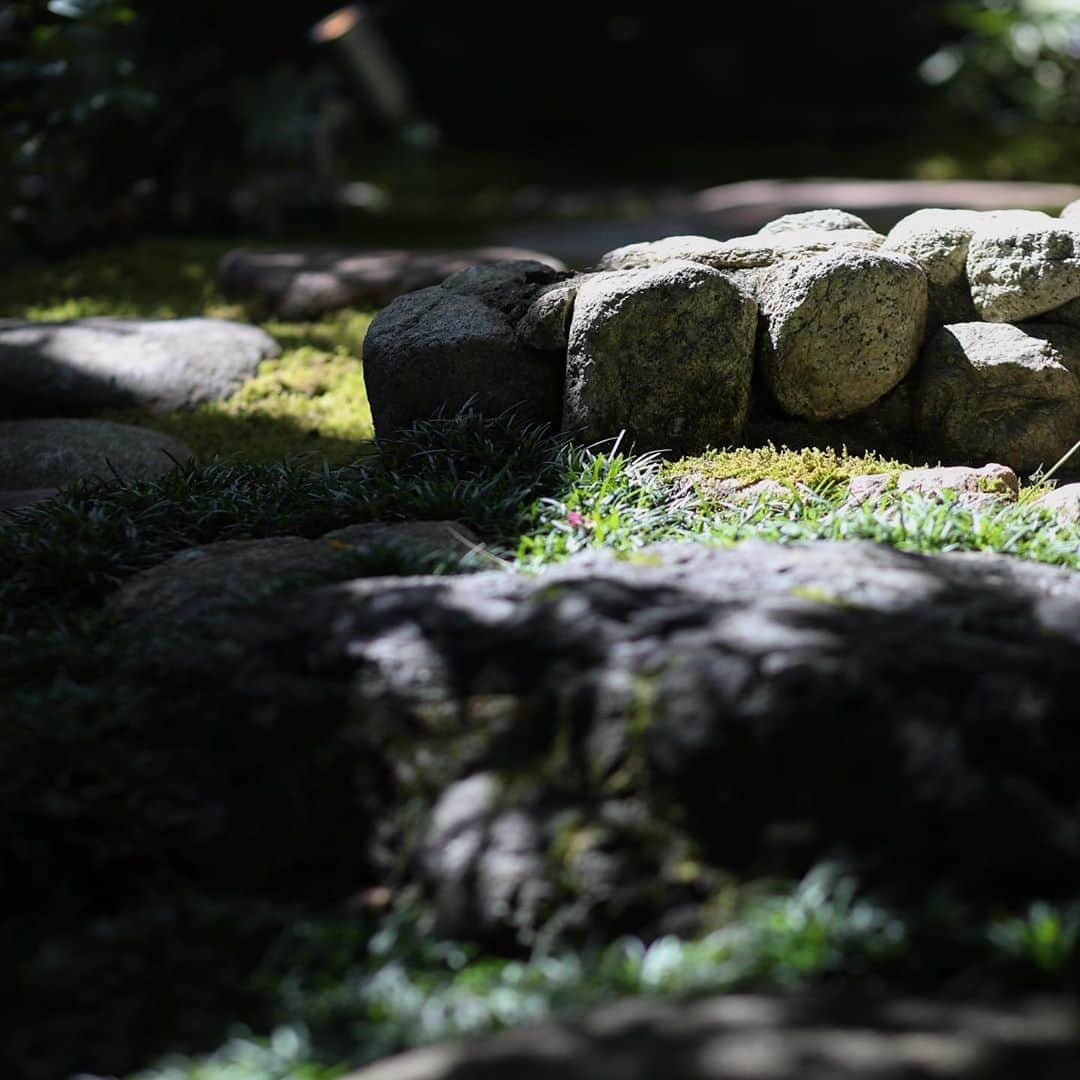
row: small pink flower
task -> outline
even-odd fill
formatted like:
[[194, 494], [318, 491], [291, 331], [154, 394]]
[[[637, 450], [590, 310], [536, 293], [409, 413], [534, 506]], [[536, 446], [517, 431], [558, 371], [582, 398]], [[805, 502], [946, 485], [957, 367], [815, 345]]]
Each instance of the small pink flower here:
[[581, 512], [577, 510], [572, 510], [568, 512], [567, 519], [567, 523], [572, 526], [578, 527], [582, 527], [586, 524], [585, 519]]

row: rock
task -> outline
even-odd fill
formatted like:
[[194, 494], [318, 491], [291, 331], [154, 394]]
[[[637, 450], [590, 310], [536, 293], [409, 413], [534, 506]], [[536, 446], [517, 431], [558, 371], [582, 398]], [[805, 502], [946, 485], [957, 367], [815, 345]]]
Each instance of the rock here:
[[408, 292], [435, 286], [451, 274], [473, 266], [509, 260], [533, 260], [559, 270], [566, 269], [560, 261], [542, 253], [517, 248], [487, 247], [454, 251], [430, 252], [390, 250], [364, 252], [314, 248], [286, 251], [260, 251], [238, 250], [227, 253], [218, 266], [218, 283], [228, 298], [244, 300], [253, 298], [267, 303], [276, 315], [289, 319], [309, 319], [341, 307], [380, 308]]
[[0, 490], [0, 513], [14, 511], [50, 499], [58, 493], [58, 488], [40, 488], [38, 489], [6, 490]]
[[1033, 505], [1043, 508], [1053, 513], [1067, 523], [1080, 523], [1080, 483], [1071, 483], [1059, 487], [1035, 500]]
[[1005, 324], [967, 323], [942, 327], [926, 344], [920, 364], [916, 394], [916, 424], [920, 440], [932, 453], [953, 461], [992, 460], [1003, 462], [1018, 472], [1029, 473], [1042, 465], [1049, 467], [1074, 443], [1080, 430], [1080, 331], [1061, 326], [1030, 324], [1020, 327]]
[[981, 319], [992, 322], [1015, 322], [1042, 314], [1080, 297], [1080, 234], [1065, 222], [1040, 215], [1021, 215], [1017, 213], [996, 216], [973, 235], [968, 248], [966, 268], [975, 310]]
[[771, 503], [785, 505], [791, 504], [797, 490], [793, 486], [768, 478], [750, 482], [737, 477], [716, 478], [689, 477], [686, 487], [690, 489], [696, 487], [709, 498], [718, 502], [741, 506], [751, 505], [755, 503]]
[[[866, 542], [777, 545], [749, 541], [731, 548], [672, 543], [653, 546], [624, 559], [602, 551], [577, 556], [536, 576], [504, 571], [436, 578], [366, 580], [307, 591], [228, 618], [200, 679], [225, 680], [228, 711], [283, 723], [307, 714], [317, 690], [322, 716], [352, 721], [384, 786], [372, 815], [380, 838], [374, 870], [390, 881], [420, 865], [424, 885], [457, 925], [527, 943], [556, 926], [643, 934], [676, 907], [705, 903], [723, 873], [792, 874], [842, 853], [866, 883], [917, 891], [931, 885], [1005, 904], [1039, 895], [1071, 898], [1080, 886], [1080, 833], [1075, 814], [1075, 764], [1080, 747], [1074, 707], [1080, 687], [1080, 573], [988, 553], [921, 556]], [[495, 840], [494, 822], [510, 821]]]
[[231, 606], [251, 602], [281, 589], [283, 585], [311, 584], [323, 576], [361, 570], [361, 560], [386, 554], [394, 572], [402, 568], [392, 564], [403, 560], [415, 569], [418, 563], [438, 559], [457, 563], [480, 544], [465, 527], [449, 522], [408, 522], [391, 524], [361, 524], [335, 530], [314, 541], [296, 536], [218, 542], [183, 550], [165, 562], [132, 576], [108, 601], [109, 609], [120, 619], [149, 618], [158, 621], [192, 621]]
[[447, 277], [441, 287], [451, 293], [475, 297], [502, 314], [512, 323], [516, 323], [526, 314], [534, 300], [543, 288], [565, 280], [569, 275], [540, 262], [526, 260], [505, 262], [466, 268]]
[[101, 420], [62, 418], [0, 422], [0, 489], [23, 489], [58, 488], [81, 479], [113, 477], [114, 472], [126, 480], [151, 480], [195, 456], [192, 450], [174, 438], [149, 429]]
[[699, 236], [673, 236], [656, 241], [630, 244], [606, 253], [598, 262], [596, 269], [601, 272], [608, 271], [650, 268], [671, 261], [692, 261], [724, 268], [730, 264], [731, 258], [727, 243]]
[[518, 341], [527, 347], [543, 351], [557, 351], [565, 353], [568, 344], [574, 304], [581, 279], [551, 285], [538, 294], [516, 326], [516, 336]]
[[377, 435], [384, 438], [411, 422], [458, 410], [472, 400], [482, 411], [497, 413], [516, 407], [524, 418], [559, 426], [564, 380], [563, 358], [527, 348], [516, 340], [513, 326], [506, 315], [465, 291], [434, 287], [411, 293], [394, 301], [374, 318], [364, 342], [364, 376]]
[[786, 214], [765, 224], [758, 230], [759, 234], [773, 234], [802, 231], [807, 229], [832, 230], [860, 230], [875, 231], [863, 219], [855, 215], [839, 209], [823, 209]]
[[272, 337], [256, 327], [216, 319], [138, 320], [92, 318], [56, 323], [35, 323], [0, 319], [0, 416], [81, 415], [134, 405], [164, 413], [228, 397], [255, 371], [262, 360], [279, 352]]
[[601, 258], [597, 268], [602, 271], [649, 268], [674, 260], [698, 262], [722, 270], [752, 270], [770, 266], [786, 259], [809, 257], [838, 247], [855, 247], [873, 250], [881, 246], [885, 237], [865, 228], [812, 228], [804, 227], [719, 241], [697, 236], [675, 236], [652, 242], [632, 244], [610, 251]]
[[1063, 219], [1075, 219], [1080, 218], [1080, 198], [1066, 205], [1061, 211], [1060, 216]]
[[1038, 323], [1051, 323], [1080, 329], [1080, 298], [1078, 298], [1035, 318], [1031, 321]]
[[632, 998], [594, 1008], [581, 1015], [563, 1015], [466, 1042], [456, 1041], [407, 1052], [346, 1075], [342, 1080], [491, 1080], [510, 1076], [531, 1080], [784, 1080], [1013, 1080], [1019, 1074], [1050, 1080], [1065, 1080], [1080, 1071], [1080, 1035], [1073, 1001], [1063, 998], [996, 1002], [952, 1001], [846, 994], [818, 989], [784, 996], [727, 994], [687, 1001]]
[[758, 340], [758, 364], [765, 383], [780, 406], [793, 416], [823, 420], [840, 419], [869, 407], [900, 383], [917, 358], [926, 318], [927, 290], [925, 275], [912, 260], [903, 255], [842, 247], [805, 259], [781, 262], [762, 277], [756, 293], [764, 324]]
[[1014, 471], [1003, 465], [988, 464], [980, 468], [961, 466], [904, 470], [897, 473], [868, 474], [852, 477], [849, 483], [847, 503], [858, 504], [878, 499], [889, 491], [935, 497], [951, 492], [958, 496], [961, 502], [970, 505], [1003, 500], [1016, 501], [1019, 491], [1019, 481]]
[[478, 774], [448, 787], [435, 806], [426, 830], [422, 859], [425, 876], [434, 884], [436, 905], [441, 931], [453, 935], [491, 936], [492, 932], [508, 929], [527, 939], [531, 930], [543, 923], [555, 891], [546, 878], [547, 830], [536, 814], [513, 806], [502, 808], [501, 781], [492, 774]]
[[593, 274], [585, 279], [578, 290], [569, 337], [563, 426], [586, 442], [614, 437], [625, 429], [628, 443], [640, 451], [660, 448], [686, 452], [727, 445], [739, 438], [748, 410], [757, 309], [752, 299], [725, 275], [695, 262], [671, 261], [650, 269]]
[[896, 251], [913, 259], [926, 274], [928, 282], [928, 326], [934, 328], [946, 323], [974, 321], [976, 316], [967, 278], [967, 254], [971, 238], [985, 217], [977, 211], [949, 209], [923, 209], [909, 215], [896, 224], [886, 238], [881, 250]]

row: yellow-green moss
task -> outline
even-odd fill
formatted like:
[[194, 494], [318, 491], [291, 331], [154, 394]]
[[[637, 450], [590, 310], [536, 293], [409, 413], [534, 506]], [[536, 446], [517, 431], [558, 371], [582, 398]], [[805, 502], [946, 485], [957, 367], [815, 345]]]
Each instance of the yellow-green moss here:
[[[280, 356], [263, 362], [255, 376], [228, 400], [161, 416], [141, 409], [111, 412], [107, 418], [163, 431], [182, 440], [202, 458], [236, 455], [250, 461], [269, 461], [308, 452], [313, 463], [348, 461], [367, 451], [373, 432], [361, 367], [362, 343], [373, 314], [346, 309], [309, 322], [258, 321], [282, 346]], [[227, 302], [217, 289], [214, 276], [218, 259], [238, 241], [152, 239], [121, 249], [83, 255], [54, 264], [23, 267], [0, 278], [0, 311], [9, 316], [44, 321], [93, 316], [152, 318], [203, 316], [258, 322], [256, 310]]]
[[768, 479], [791, 485], [804, 485], [813, 489], [848, 480], [855, 475], [898, 471], [915, 466], [872, 453], [855, 456], [844, 451], [812, 448], [797, 450], [770, 446], [709, 451], [703, 455], [683, 458], [664, 467], [670, 477], [691, 477], [706, 480], [719, 480], [735, 478], [748, 484]]

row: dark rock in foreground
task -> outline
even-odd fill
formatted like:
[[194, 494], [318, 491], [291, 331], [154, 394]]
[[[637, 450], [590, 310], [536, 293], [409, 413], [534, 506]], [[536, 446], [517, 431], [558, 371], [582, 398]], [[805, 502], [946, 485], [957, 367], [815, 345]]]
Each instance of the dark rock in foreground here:
[[789, 999], [735, 994], [686, 1004], [634, 999], [595, 1010], [580, 1018], [569, 1017], [521, 1027], [498, 1036], [464, 1045], [444, 1045], [414, 1051], [350, 1074], [343, 1080], [491, 1080], [511, 1076], [521, 1080], [654, 1080], [915, 1080], [1011, 1080], [1023, 1076], [1048, 1080], [1070, 1080], [1080, 1073], [1080, 1032], [1074, 1003], [1062, 1000], [1038, 1000], [994, 1006], [946, 1004], [915, 999], [869, 1000], [832, 999], [819, 993]]
[[348, 717], [371, 765], [370, 800], [377, 820], [375, 860], [389, 876], [418, 866], [450, 931], [530, 939], [556, 911], [615, 928], [649, 925], [677, 906], [699, 902], [715, 885], [714, 870], [797, 873], [825, 855], [852, 856], [868, 880], [912, 886], [947, 880], [973, 895], [1066, 895], [1080, 884], [1080, 801], [1075, 780], [1080, 759], [1080, 574], [988, 554], [921, 556], [864, 543], [781, 546], [752, 542], [729, 550], [682, 543], [655, 546], [628, 560], [590, 554], [534, 577], [504, 571], [452, 578], [366, 580], [310, 591], [227, 625], [229, 667], [249, 706], [272, 718], [315, 707]]

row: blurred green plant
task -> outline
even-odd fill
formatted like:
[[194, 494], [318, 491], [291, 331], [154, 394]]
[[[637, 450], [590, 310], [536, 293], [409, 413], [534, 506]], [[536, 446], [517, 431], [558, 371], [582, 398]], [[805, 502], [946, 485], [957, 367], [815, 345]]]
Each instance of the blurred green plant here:
[[957, 110], [1005, 133], [1025, 131], [1032, 123], [1050, 126], [1074, 124], [1080, 119], [1080, 5], [1073, 0], [958, 0], [947, 9], [951, 21], [962, 33], [960, 39], [936, 51], [921, 64], [920, 75], [926, 83], [944, 88], [947, 101]]
[[91, 229], [113, 229], [134, 211], [136, 154], [142, 123], [156, 105], [156, 98], [141, 82], [134, 56], [135, 7], [123, 0], [22, 0], [7, 7], [0, 18], [0, 97], [3, 101], [3, 151], [14, 179], [12, 226], [50, 248], [68, 248]]

